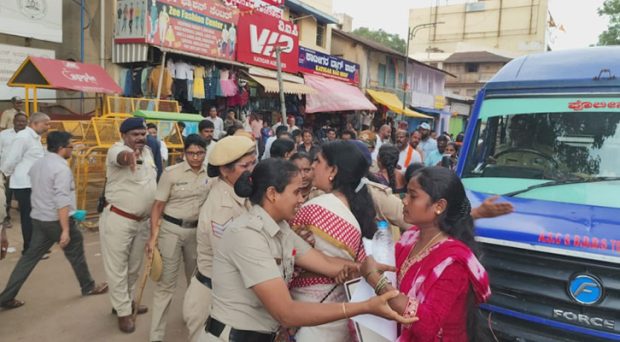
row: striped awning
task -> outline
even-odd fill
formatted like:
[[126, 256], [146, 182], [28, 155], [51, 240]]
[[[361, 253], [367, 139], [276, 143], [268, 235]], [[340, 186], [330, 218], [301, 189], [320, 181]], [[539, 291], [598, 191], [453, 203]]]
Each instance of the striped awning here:
[[134, 43], [122, 44], [112, 43], [112, 63], [125, 63], [144, 62], [148, 60], [148, 51], [149, 45], [144, 43]]
[[[316, 93], [314, 89], [304, 84], [290, 82], [288, 81], [282, 81], [284, 93], [289, 94], [295, 94], [299, 95], [304, 94], [311, 94]], [[275, 79], [260, 76], [250, 75], [251, 78], [264, 87], [265, 92], [270, 93], [278, 93], [280, 88], [277, 80]]]

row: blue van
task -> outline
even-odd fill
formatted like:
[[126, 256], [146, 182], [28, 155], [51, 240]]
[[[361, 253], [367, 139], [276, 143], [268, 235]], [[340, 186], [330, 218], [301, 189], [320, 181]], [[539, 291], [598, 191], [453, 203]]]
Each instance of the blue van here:
[[493, 296], [482, 308], [497, 339], [513, 341], [599, 341], [620, 340], [620, 47], [597, 47], [577, 50], [550, 52], [517, 58], [506, 65], [478, 94], [457, 168], [474, 207], [490, 196], [497, 195], [514, 205], [516, 212], [501, 218], [477, 220], [477, 237], [482, 247], [482, 261], [490, 274]]

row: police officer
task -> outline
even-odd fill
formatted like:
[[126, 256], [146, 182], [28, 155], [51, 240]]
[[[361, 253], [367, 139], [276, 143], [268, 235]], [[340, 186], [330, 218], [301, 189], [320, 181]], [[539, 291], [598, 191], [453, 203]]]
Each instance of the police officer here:
[[148, 219], [156, 192], [156, 167], [152, 153], [145, 144], [147, 131], [143, 118], [128, 118], [119, 126], [123, 141], [114, 144], [108, 151], [106, 163], [106, 173], [105, 196], [107, 204], [100, 216], [99, 229], [104, 267], [108, 279], [111, 303], [118, 318], [119, 330], [128, 333], [135, 331], [135, 324], [132, 318], [132, 310], [138, 310], [138, 314], [146, 312], [146, 307], [136, 308], [132, 299], [135, 285], [142, 263], [145, 245], [149, 234]]
[[183, 162], [166, 168], [158, 184], [151, 216], [151, 234], [147, 247], [147, 253], [152, 253], [154, 248], [158, 247], [162, 257], [163, 271], [154, 293], [152, 318], [150, 334], [150, 341], [163, 341], [164, 337], [167, 318], [167, 313], [175, 291], [179, 270], [184, 264], [185, 274], [188, 286], [196, 266], [196, 230], [200, 208], [207, 197], [208, 178], [206, 168], [203, 164], [206, 154], [206, 142], [198, 134], [191, 134], [184, 141], [184, 151], [185, 157]]
[[212, 262], [214, 250], [216, 249], [220, 238], [232, 219], [247, 211], [250, 206], [248, 201], [236, 195], [233, 188], [234, 184], [243, 172], [252, 170], [256, 162], [255, 143], [250, 139], [244, 136], [230, 136], [222, 139], [216, 144], [211, 153], [207, 170], [209, 177], [218, 177], [211, 180], [209, 193], [205, 202], [200, 210], [197, 234], [197, 268], [196, 275], [192, 279], [185, 295], [183, 310], [183, 316], [189, 331], [190, 341], [197, 341], [200, 332], [204, 330], [204, 324], [209, 314], [211, 305], [211, 290]]
[[[237, 194], [249, 198], [254, 206], [246, 213], [235, 219], [224, 233], [221, 243], [215, 253], [213, 269], [215, 276], [213, 280], [213, 311], [205, 326], [206, 334], [201, 337], [201, 342], [238, 341], [273, 342], [278, 326], [312, 326], [349, 318], [361, 314], [370, 313], [407, 324], [407, 320], [400, 316], [387, 305], [387, 301], [399, 293], [393, 292], [380, 297], [374, 297], [362, 303], [313, 303], [294, 301], [289, 294], [288, 285], [292, 279], [295, 266], [317, 271], [326, 276], [335, 278], [347, 264], [345, 260], [327, 256], [313, 249], [293, 232], [287, 222], [295, 216], [296, 208], [304, 201], [300, 191], [302, 181], [297, 167], [289, 161], [270, 158], [261, 162], [251, 175], [247, 173], [241, 176], [235, 187]], [[326, 340], [318, 337], [317, 341]]]

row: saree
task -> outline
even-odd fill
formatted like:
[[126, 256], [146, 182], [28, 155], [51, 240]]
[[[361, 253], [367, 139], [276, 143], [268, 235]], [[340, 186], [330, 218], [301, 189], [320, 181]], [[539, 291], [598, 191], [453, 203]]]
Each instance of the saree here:
[[[354, 261], [362, 261], [366, 255], [361, 243], [362, 235], [359, 224], [350, 210], [334, 194], [324, 194], [309, 201], [300, 208], [295, 217], [291, 222], [291, 227], [295, 230], [305, 227], [313, 233], [316, 241], [315, 248], [327, 255]], [[326, 303], [347, 301], [343, 285], [336, 285], [333, 279], [316, 274], [301, 271], [291, 282], [290, 291], [292, 296], [295, 300], [318, 303], [322, 301]], [[295, 341], [299, 342], [312, 341], [339, 342], [351, 340], [350, 328], [347, 319], [313, 327], [304, 327], [299, 329], [294, 336]]]
[[417, 316], [420, 320], [408, 326], [402, 326], [398, 342], [423, 341], [463, 341], [467, 341], [467, 307], [470, 294], [473, 294], [476, 305], [485, 302], [491, 294], [487, 272], [470, 249], [463, 242], [450, 238], [446, 239], [423, 251], [418, 255], [410, 258], [410, 253], [417, 243], [419, 236], [419, 230], [415, 226], [403, 234], [395, 249], [396, 259], [398, 287], [401, 292], [409, 297], [409, 302], [403, 316], [410, 317]]

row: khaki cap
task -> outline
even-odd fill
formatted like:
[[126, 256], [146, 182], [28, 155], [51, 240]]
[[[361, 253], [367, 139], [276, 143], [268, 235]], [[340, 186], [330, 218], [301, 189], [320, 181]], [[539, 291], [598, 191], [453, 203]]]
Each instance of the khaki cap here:
[[212, 166], [223, 166], [232, 163], [247, 154], [255, 151], [255, 142], [245, 136], [235, 136], [226, 137], [218, 141], [209, 155], [208, 163]]
[[160, 279], [163, 271], [163, 267], [161, 255], [158, 248], [154, 248], [153, 251], [153, 257], [149, 276], [154, 282], [158, 282]]

